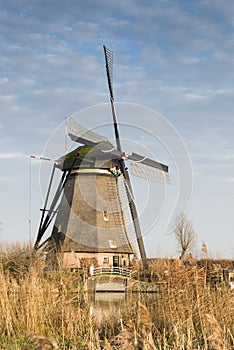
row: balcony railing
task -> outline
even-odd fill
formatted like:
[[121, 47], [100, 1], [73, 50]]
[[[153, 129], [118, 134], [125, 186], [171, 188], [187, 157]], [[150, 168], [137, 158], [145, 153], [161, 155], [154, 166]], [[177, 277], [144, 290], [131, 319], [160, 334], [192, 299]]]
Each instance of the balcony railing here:
[[120, 267], [106, 266], [92, 267], [91, 265], [90, 270], [90, 274], [91, 276], [106, 275], [117, 275], [121, 276], [130, 277], [131, 273], [131, 270], [126, 268]]

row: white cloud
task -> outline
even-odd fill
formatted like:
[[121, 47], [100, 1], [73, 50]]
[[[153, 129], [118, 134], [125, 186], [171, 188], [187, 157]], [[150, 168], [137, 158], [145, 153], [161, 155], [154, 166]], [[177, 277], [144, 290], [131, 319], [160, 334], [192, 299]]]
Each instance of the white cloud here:
[[9, 95], [0, 95], [0, 100], [2, 100], [4, 102], [11, 102], [15, 100], [16, 98], [16, 96], [14, 95], [7, 94]]
[[223, 181], [227, 183], [234, 183], [234, 177], [226, 177], [222, 179], [224, 180]]
[[193, 93], [187, 93], [185, 94], [186, 98], [193, 100], [203, 100], [207, 97]]
[[0, 177], [0, 182], [8, 181], [9, 179], [6, 177]]
[[11, 159], [22, 158], [23, 156], [22, 154], [16, 153], [0, 153], [0, 159], [5, 160]]
[[0, 81], [0, 85], [2, 85], [8, 82], [8, 78], [1, 78]]

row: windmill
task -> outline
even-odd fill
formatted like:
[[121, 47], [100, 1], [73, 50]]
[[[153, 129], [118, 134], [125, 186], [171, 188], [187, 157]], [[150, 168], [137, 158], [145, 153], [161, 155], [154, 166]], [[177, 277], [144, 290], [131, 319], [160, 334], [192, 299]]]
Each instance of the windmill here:
[[[130, 266], [132, 257], [136, 254], [136, 247], [143, 262], [147, 259], [129, 174], [127, 169], [126, 162], [130, 161], [130, 170], [133, 175], [152, 181], [167, 183], [169, 178], [168, 173], [168, 166], [135, 153], [127, 154], [122, 150], [117, 117], [114, 103], [113, 84], [113, 52], [104, 46], [106, 69], [115, 137], [115, 145], [103, 136], [83, 127], [72, 118], [68, 118], [68, 133], [72, 141], [76, 142], [81, 145], [74, 150], [59, 158], [58, 163], [54, 165], [51, 176], [35, 245], [36, 250], [45, 245], [47, 251], [48, 262], [53, 265], [57, 256], [61, 255], [63, 267], [72, 269], [80, 268], [81, 262], [85, 259], [100, 266], [104, 264], [111, 266]], [[62, 171], [62, 176], [49, 210], [46, 209], [56, 167]], [[129, 236], [129, 229], [126, 220], [126, 210], [128, 211], [137, 247], [132, 244], [132, 240]], [[51, 235], [41, 244], [41, 240], [55, 216], [55, 221]], [[123, 202], [123, 196], [125, 200], [125, 206]]]

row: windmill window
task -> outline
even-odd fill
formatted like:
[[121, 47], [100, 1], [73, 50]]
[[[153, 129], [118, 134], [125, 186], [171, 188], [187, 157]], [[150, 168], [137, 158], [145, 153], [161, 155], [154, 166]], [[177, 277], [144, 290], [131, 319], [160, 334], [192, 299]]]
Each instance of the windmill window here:
[[113, 240], [109, 240], [110, 249], [111, 248], [117, 248], [116, 242]]
[[104, 221], [109, 221], [109, 213], [107, 211], [103, 211], [103, 215]]
[[103, 258], [103, 263], [105, 264], [109, 263], [109, 257], [107, 256]]

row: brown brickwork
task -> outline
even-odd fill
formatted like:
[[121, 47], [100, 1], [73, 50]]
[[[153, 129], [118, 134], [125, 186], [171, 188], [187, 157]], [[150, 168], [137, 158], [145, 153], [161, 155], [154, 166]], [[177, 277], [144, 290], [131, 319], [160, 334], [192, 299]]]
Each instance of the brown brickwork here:
[[[72, 171], [66, 184], [59, 208], [52, 234], [51, 244], [55, 243], [57, 251], [63, 252], [63, 264], [64, 268], [80, 268], [81, 259], [86, 258], [96, 259], [98, 265], [104, 265], [111, 266], [113, 263], [113, 256], [119, 256], [118, 260], [120, 265], [128, 266], [130, 260], [133, 255], [133, 249], [128, 237], [125, 224], [125, 220], [117, 185], [118, 178], [114, 176], [110, 170], [113, 162], [96, 159], [95, 167], [85, 168], [78, 167]], [[98, 168], [99, 164], [104, 164], [102, 168]]]

